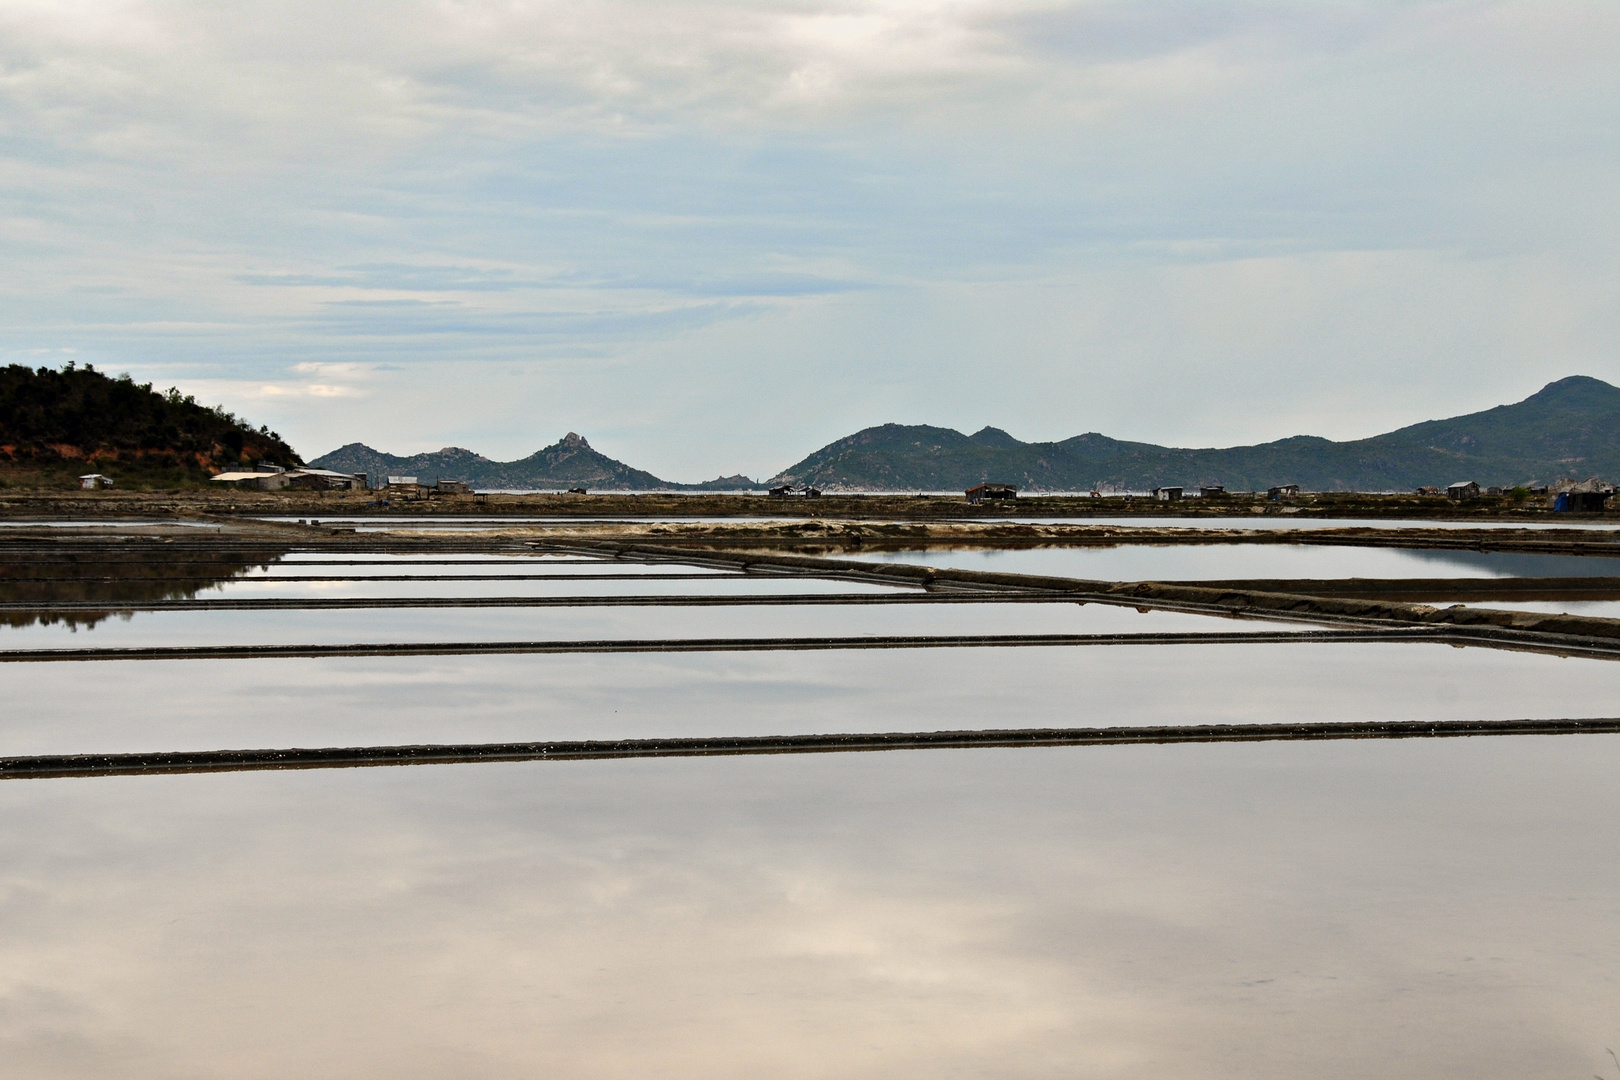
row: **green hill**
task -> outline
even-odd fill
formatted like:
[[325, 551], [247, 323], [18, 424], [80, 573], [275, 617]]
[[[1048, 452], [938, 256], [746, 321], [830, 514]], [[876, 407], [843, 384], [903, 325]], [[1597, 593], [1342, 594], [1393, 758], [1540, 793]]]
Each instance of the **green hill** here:
[[1456, 418], [1425, 422], [1367, 439], [1343, 442], [1302, 435], [1260, 445], [1219, 449], [1186, 449], [1120, 441], [1093, 432], [1058, 442], [1025, 443], [989, 426], [970, 436], [951, 429], [890, 424], [864, 430], [817, 450], [767, 483], [809, 484], [828, 490], [959, 490], [987, 480], [1012, 483], [1031, 491], [1086, 490], [1102, 486], [1128, 490], [1221, 483], [1231, 490], [1262, 490], [1275, 484], [1296, 483], [1309, 490], [1402, 490], [1466, 479], [1503, 486], [1573, 476], [1620, 476], [1620, 389], [1596, 379], [1578, 376], [1555, 381], [1522, 402]]
[[205, 481], [216, 472], [261, 461], [287, 466], [302, 464], [297, 454], [277, 434], [262, 427], [257, 430], [219, 407], [206, 407], [172, 389], [162, 394], [125, 376], [110, 378], [87, 365], [81, 369], [72, 364], [61, 370], [13, 365], [0, 369], [0, 470], [12, 476], [54, 482], [82, 473], [99, 472], [112, 476], [121, 486], [162, 486]]

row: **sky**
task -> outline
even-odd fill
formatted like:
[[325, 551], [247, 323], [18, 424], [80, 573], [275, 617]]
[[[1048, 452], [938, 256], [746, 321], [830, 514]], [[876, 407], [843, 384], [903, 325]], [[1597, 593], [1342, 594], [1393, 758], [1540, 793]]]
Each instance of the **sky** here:
[[0, 363], [83, 364], [180, 389], [280, 431], [308, 458], [356, 440], [401, 455], [455, 445], [511, 460], [577, 430], [601, 451], [670, 480], [770, 475], [831, 440], [881, 422], [1000, 428], [1028, 441], [1092, 432], [1182, 446], [1237, 445], [1305, 433], [1346, 439], [1513, 401], [1571, 373], [1620, 382], [1620, 11], [1615, 2], [1309, 2], [794, 0], [779, 3], [474, 0], [251, 4], [0, 0]]

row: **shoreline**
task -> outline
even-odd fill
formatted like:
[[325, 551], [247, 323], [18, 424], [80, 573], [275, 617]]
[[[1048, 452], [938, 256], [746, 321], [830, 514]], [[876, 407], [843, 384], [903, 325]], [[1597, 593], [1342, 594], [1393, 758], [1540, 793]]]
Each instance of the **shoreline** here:
[[1620, 520], [1620, 508], [1596, 513], [1554, 513], [1541, 498], [1516, 502], [1502, 495], [1454, 503], [1441, 496], [1308, 493], [1284, 500], [1270, 500], [1263, 494], [1161, 501], [1137, 496], [1022, 495], [1015, 499], [974, 504], [953, 495], [829, 494], [816, 498], [707, 493], [465, 494], [389, 498], [387, 492], [278, 492], [197, 490], [100, 491], [0, 488], [0, 520], [98, 519], [111, 522], [121, 518], [361, 517], [392, 518], [518, 517], [595, 518], [611, 517], [682, 518], [882, 519], [900, 521], [1044, 518], [1084, 519], [1282, 517], [1383, 520], [1559, 522], [1571, 525]]

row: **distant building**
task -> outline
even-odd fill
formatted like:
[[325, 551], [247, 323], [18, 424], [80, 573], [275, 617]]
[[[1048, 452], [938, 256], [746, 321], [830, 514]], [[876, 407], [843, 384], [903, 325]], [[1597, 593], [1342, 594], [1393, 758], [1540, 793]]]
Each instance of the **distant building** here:
[[86, 474], [78, 477], [81, 489], [86, 490], [94, 490], [114, 487], [113, 479], [102, 474]]
[[1550, 487], [1553, 493], [1569, 492], [1615, 494], [1616, 486], [1597, 477], [1593, 476], [1584, 481], [1577, 482], [1570, 478], [1561, 478]]
[[1569, 491], [1558, 493], [1554, 498], [1552, 509], [1559, 512], [1598, 513], [1605, 509], [1610, 496], [1602, 492], [1589, 492]]
[[583, 495], [588, 494], [588, 489], [583, 487], [572, 487], [566, 490], [568, 494]]
[[472, 492], [471, 485], [466, 481], [439, 479], [435, 485], [435, 490], [441, 494], [468, 494]]
[[1448, 486], [1446, 490], [1447, 497], [1454, 501], [1468, 500], [1478, 498], [1481, 493], [1480, 485], [1472, 480], [1456, 482]]
[[1505, 492], [1504, 488], [1497, 486], [1491, 486], [1485, 488], [1483, 493], [1488, 496], [1502, 496]]
[[420, 483], [417, 477], [411, 476], [391, 476], [387, 478], [386, 490], [390, 497], [421, 498], [427, 496], [431, 489], [426, 485]]
[[1219, 484], [1202, 485], [1199, 490], [1200, 496], [1205, 498], [1225, 496], [1226, 492], [1224, 485]]
[[1276, 500], [1296, 497], [1299, 493], [1299, 484], [1285, 484], [1268, 488], [1267, 494], [1269, 499]]
[[820, 489], [807, 485], [796, 488], [792, 485], [781, 485], [770, 489], [768, 494], [772, 497], [794, 497], [817, 498], [821, 497], [822, 493]]
[[987, 501], [1011, 500], [1017, 498], [1018, 488], [1014, 485], [998, 483], [981, 483], [965, 491], [965, 496], [972, 505]]
[[369, 486], [366, 473], [352, 474], [317, 468], [286, 470], [279, 467], [268, 467], [251, 471], [228, 471], [213, 476], [210, 481], [269, 491], [285, 489], [322, 491], [329, 490], [366, 490]]
[[1177, 501], [1181, 500], [1183, 493], [1183, 488], [1179, 487], [1159, 487], [1153, 489], [1152, 494], [1155, 499], [1159, 501]]
[[1552, 485], [1552, 509], [1556, 511], [1593, 513], [1602, 512], [1606, 507], [1608, 499], [1616, 490], [1615, 486], [1597, 477], [1591, 477], [1579, 483], [1564, 477]]
[[289, 483], [286, 471], [276, 467], [276, 470], [234, 471], [222, 472], [212, 477], [211, 482], [220, 483], [268, 491], [281, 489]]
[[352, 474], [317, 468], [306, 468], [290, 471], [285, 474], [286, 486], [306, 490], [367, 490], [369, 486], [367, 474], [363, 473]]
[[1423, 486], [1416, 489], [1415, 494], [1422, 496], [1437, 496], [1441, 494], [1440, 488], [1433, 486]]

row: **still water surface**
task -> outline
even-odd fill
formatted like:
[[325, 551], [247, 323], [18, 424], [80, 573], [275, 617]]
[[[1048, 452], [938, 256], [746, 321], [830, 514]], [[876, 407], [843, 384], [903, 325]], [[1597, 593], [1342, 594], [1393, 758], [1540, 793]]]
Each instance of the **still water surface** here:
[[[1428, 741], [1066, 748], [455, 766], [0, 783], [0, 1075], [9, 1077], [868, 1077], [1555, 1078], [1592, 1076], [1620, 1033], [1620, 738], [1572, 736]], [[1620, 664], [1436, 644], [1279, 644], [944, 650], [5, 664], [0, 754], [1055, 726], [1611, 716], [1620, 700]], [[1260, 629], [1263, 624], [1090, 605], [974, 605], [889, 608], [462, 610], [157, 613], [71, 631], [62, 625], [0, 629], [4, 646], [842, 634]], [[1354, 576], [1277, 569], [1299, 549], [1345, 560], [1410, 552], [1260, 547], [1267, 570], [1232, 570], [1229, 550], [1176, 548], [905, 554], [910, 561], [1090, 577]], [[225, 586], [231, 595], [471, 595], [475, 583], [293, 583], [260, 576]], [[743, 578], [565, 584], [569, 592], [853, 590], [856, 585]], [[1151, 574], [1059, 569], [1101, 554]], [[1458, 573], [1530, 573], [1470, 562], [1445, 552]], [[1426, 551], [1412, 577], [1449, 576]], [[489, 582], [502, 595], [551, 583]]]
[[7, 1077], [609, 1078], [1202, 1077], [1243, 1080], [1506, 1077], [1565, 1080], [1603, 1071], [1620, 1003], [1619, 739], [1572, 738], [992, 750], [826, 756], [424, 767], [328, 772], [9, 782], [0, 797], [0, 1057]]
[[1620, 576], [1620, 558], [1363, 547], [1222, 544], [1202, 545], [1153, 545], [1131, 544], [1108, 547], [1056, 547], [986, 550], [967, 549], [889, 552], [855, 556], [860, 558], [994, 572], [1019, 573], [1115, 581], [1162, 580], [1220, 580], [1244, 578], [1414, 578]]
[[1390, 720], [1609, 717], [1620, 700], [1620, 663], [1431, 644], [1298, 643], [744, 653], [515, 655], [6, 664], [7, 709], [0, 711], [0, 754], [577, 739], [1014, 728]]
[[465, 642], [729, 637], [734, 638], [950, 634], [1240, 632], [1260, 630], [1300, 631], [1318, 628], [1297, 623], [1268, 623], [1095, 604], [968, 604], [893, 606], [490, 608], [143, 612], [107, 619], [91, 627], [61, 623], [0, 628], [0, 649], [160, 646], [335, 644], [393, 642]]

